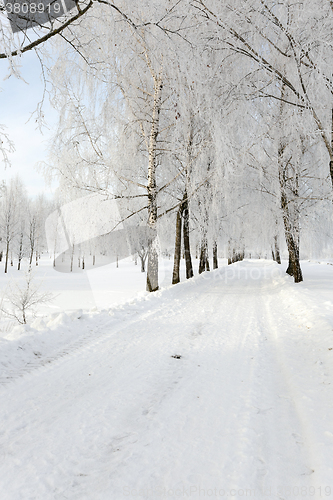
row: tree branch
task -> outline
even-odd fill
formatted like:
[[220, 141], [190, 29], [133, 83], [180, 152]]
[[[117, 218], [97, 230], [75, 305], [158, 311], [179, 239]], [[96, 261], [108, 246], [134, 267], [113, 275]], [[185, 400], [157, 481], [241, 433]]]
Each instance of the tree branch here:
[[44, 36], [19, 49], [13, 51], [9, 54], [5, 53], [0, 53], [0, 59], [4, 59], [16, 56], [21, 54], [27, 51], [31, 50], [45, 42], [54, 36], [61, 33], [65, 28], [84, 15], [93, 5], [94, 0], [90, 0], [89, 4], [83, 9], [79, 11], [76, 15], [71, 18], [58, 28], [51, 31]]

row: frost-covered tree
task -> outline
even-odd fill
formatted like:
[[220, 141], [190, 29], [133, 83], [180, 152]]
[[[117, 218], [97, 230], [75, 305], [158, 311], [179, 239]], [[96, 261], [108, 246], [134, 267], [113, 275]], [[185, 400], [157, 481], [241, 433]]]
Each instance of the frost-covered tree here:
[[17, 177], [10, 181], [8, 185], [5, 185], [2, 193], [0, 213], [0, 228], [2, 237], [2, 241], [4, 245], [4, 253], [5, 261], [4, 272], [7, 273], [10, 253], [13, 249], [14, 241], [17, 235], [20, 221], [19, 217], [20, 213], [19, 209], [20, 201], [24, 197], [22, 181]]

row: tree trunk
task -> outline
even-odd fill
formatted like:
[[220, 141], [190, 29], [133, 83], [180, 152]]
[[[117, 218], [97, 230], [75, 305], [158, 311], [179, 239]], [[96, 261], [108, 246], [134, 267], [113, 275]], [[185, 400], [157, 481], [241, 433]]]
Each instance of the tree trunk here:
[[19, 271], [21, 268], [21, 263], [23, 251], [23, 234], [21, 234], [20, 241], [20, 245], [18, 257], [17, 270]]
[[210, 270], [209, 266], [208, 253], [208, 247], [207, 240], [206, 236], [203, 236], [201, 242], [200, 254], [199, 269], [199, 274], [200, 274], [205, 271], [209, 271]]
[[332, 156], [333, 152], [333, 108], [332, 106], [331, 113], [331, 151], [329, 151], [330, 156], [330, 160], [329, 164], [331, 181], [333, 187], [333, 160]]
[[71, 255], [70, 268], [70, 272], [74, 271], [73, 270], [73, 263], [75, 248], [74, 243], [72, 244]]
[[6, 243], [6, 247], [5, 264], [5, 268], [4, 272], [7, 273], [8, 266], [9, 252], [9, 243], [8, 239]]
[[184, 194], [183, 209], [183, 231], [184, 251], [185, 255], [186, 273], [186, 279], [192, 278], [194, 274], [193, 271], [193, 267], [192, 263], [190, 247], [189, 228], [189, 210], [188, 206], [187, 189]]
[[288, 274], [291, 276], [293, 276], [293, 266], [291, 256], [291, 252], [290, 254], [289, 249], [288, 247], [288, 252], [289, 256], [288, 265], [286, 272]]
[[281, 199], [281, 207], [282, 207], [286, 241], [289, 255], [289, 264], [286, 273], [294, 277], [294, 282], [298, 283], [303, 281], [303, 277], [299, 260], [299, 242], [293, 235], [292, 227], [290, 221], [290, 217], [287, 200], [285, 193], [282, 190]]
[[286, 272], [290, 275], [294, 277], [294, 283], [298, 283], [303, 281], [303, 278], [299, 258], [299, 246], [295, 242], [291, 235], [287, 236], [287, 244], [289, 255], [289, 264]]
[[148, 193], [148, 225], [151, 230], [151, 235], [149, 239], [148, 252], [147, 279], [146, 287], [147, 291], [152, 292], [157, 291], [159, 287], [158, 280], [158, 263], [157, 240], [157, 199], [156, 178], [157, 156], [157, 139], [159, 131], [159, 118], [162, 101], [162, 80], [160, 74], [158, 77], [154, 74], [154, 100], [151, 129], [149, 141], [148, 154], [149, 158], [147, 191]]
[[233, 258], [235, 253], [234, 249], [232, 249], [232, 243], [230, 239], [228, 242], [228, 265], [230, 265], [234, 262]]
[[276, 234], [274, 237], [274, 247], [275, 253], [274, 251], [275, 256], [274, 260], [279, 264], [281, 264], [280, 252], [279, 250], [278, 241], [278, 237]]
[[198, 271], [200, 275], [202, 273], [205, 271], [205, 250], [203, 245], [201, 245], [200, 252], [199, 269]]
[[30, 255], [29, 264], [31, 267], [32, 263], [34, 250], [34, 248], [35, 247], [31, 246], [31, 251]]
[[147, 277], [146, 291], [153, 292], [159, 290], [158, 279], [158, 254], [156, 246], [157, 243], [156, 238], [151, 238], [149, 242], [148, 253]]
[[206, 248], [206, 256], [205, 263], [206, 269], [204, 270], [209, 271], [210, 271], [210, 267], [208, 253], [208, 248]]
[[217, 245], [216, 240], [213, 245], [213, 269], [217, 269], [218, 267], [218, 258], [217, 249]]
[[18, 268], [16, 269], [20, 270], [22, 257], [23, 257], [23, 234], [21, 231], [20, 238], [19, 246], [18, 259]]
[[178, 209], [176, 219], [176, 226], [175, 245], [174, 262], [172, 280], [172, 284], [176, 284], [180, 282], [180, 270], [181, 248], [181, 243], [182, 221], [182, 203]]

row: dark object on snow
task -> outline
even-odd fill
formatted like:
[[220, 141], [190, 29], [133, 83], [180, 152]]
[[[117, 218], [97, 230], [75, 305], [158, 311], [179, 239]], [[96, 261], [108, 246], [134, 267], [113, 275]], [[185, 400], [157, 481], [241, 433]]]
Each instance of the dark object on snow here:
[[170, 357], [177, 359], [181, 359], [181, 357], [183, 356], [179, 355], [175, 354], [177, 355], [173, 355]]

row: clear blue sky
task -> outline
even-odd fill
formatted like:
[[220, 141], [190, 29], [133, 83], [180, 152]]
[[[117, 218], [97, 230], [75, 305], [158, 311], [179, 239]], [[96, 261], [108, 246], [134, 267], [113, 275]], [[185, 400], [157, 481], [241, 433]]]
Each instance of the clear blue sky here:
[[22, 81], [12, 76], [8, 79], [4, 80], [8, 74], [8, 62], [0, 59], [0, 117], [0, 124], [6, 125], [6, 132], [14, 143], [17, 151], [10, 155], [11, 167], [7, 169], [4, 168], [4, 163], [0, 161], [0, 180], [9, 178], [17, 174], [21, 177], [28, 191], [29, 195], [34, 196], [40, 192], [51, 193], [50, 188], [45, 185], [43, 175], [36, 170], [35, 165], [39, 162], [47, 159], [47, 141], [49, 140], [57, 120], [57, 115], [46, 99], [44, 107], [44, 113], [49, 129], [43, 130], [43, 134], [38, 130], [34, 116], [30, 117], [43, 97], [43, 85], [41, 77], [41, 69], [39, 61], [35, 53], [32, 51], [24, 54], [20, 59], [21, 65]]

